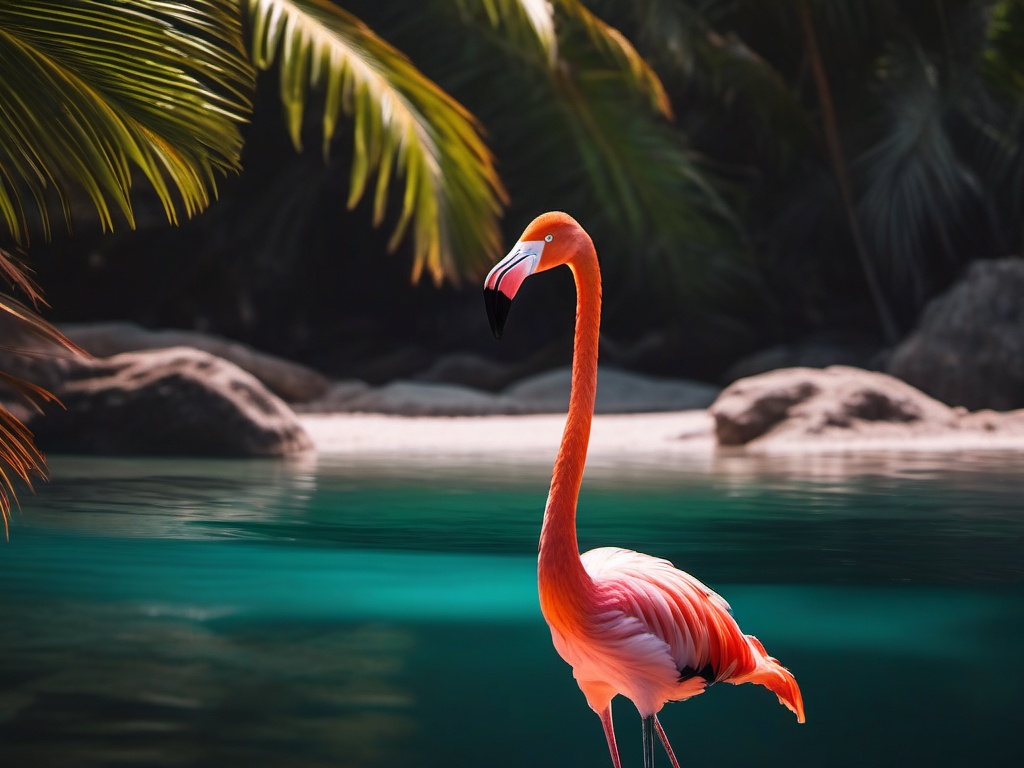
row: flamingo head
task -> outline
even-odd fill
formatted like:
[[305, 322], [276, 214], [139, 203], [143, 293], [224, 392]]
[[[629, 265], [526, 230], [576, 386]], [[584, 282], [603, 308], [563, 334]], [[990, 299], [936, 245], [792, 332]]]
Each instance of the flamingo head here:
[[526, 278], [532, 274], [550, 269], [570, 262], [585, 241], [589, 241], [589, 237], [580, 225], [570, 215], [560, 212], [549, 212], [539, 216], [530, 223], [508, 254], [491, 269], [486, 278], [484, 286], [484, 298], [492, 331], [497, 339], [501, 339], [505, 323], [513, 300]]

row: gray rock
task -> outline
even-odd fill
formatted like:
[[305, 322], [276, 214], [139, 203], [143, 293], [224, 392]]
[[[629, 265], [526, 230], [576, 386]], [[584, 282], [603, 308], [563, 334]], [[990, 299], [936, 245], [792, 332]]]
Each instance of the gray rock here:
[[[660, 379], [630, 372], [608, 366], [602, 366], [599, 370], [595, 412], [605, 414], [687, 410], [705, 408], [714, 400], [719, 391], [717, 387], [692, 381]], [[502, 395], [521, 403], [525, 413], [564, 412], [568, 406], [571, 372], [571, 368], [565, 367], [529, 377], [505, 389]]]
[[370, 412], [412, 416], [470, 416], [496, 414], [511, 414], [524, 412], [520, 404], [509, 398], [456, 385], [403, 381], [396, 381], [378, 388], [369, 389], [347, 400], [336, 412]]
[[180, 330], [150, 330], [129, 322], [104, 322], [106, 323], [66, 324], [60, 328], [72, 341], [94, 356], [100, 358], [131, 351], [186, 347], [198, 349], [229, 361], [253, 375], [278, 396], [290, 403], [306, 402], [322, 397], [329, 387], [329, 380], [320, 373], [300, 364], [258, 351], [247, 345], [199, 332]]
[[799, 368], [784, 369], [740, 380], [725, 389], [709, 409], [714, 419], [718, 443], [723, 446], [745, 445], [757, 440], [799, 440], [822, 437], [936, 433], [957, 428], [962, 414], [889, 375], [841, 366], [823, 369]]
[[1024, 407], [1024, 259], [1014, 257], [973, 263], [961, 281], [928, 304], [917, 327], [895, 350], [889, 360], [887, 371], [950, 405], [960, 405], [972, 410], [984, 408], [1006, 410]]
[[429, 367], [412, 377], [418, 381], [455, 384], [486, 391], [499, 391], [515, 378], [519, 367], [501, 363], [468, 353], [452, 353], [438, 358]]
[[45, 451], [115, 455], [129, 454], [246, 457], [285, 457], [312, 451], [314, 445], [293, 412], [254, 377], [228, 361], [189, 347], [118, 354], [110, 358], [73, 362], [64, 380], [54, 389], [64, 407], [50, 406], [29, 421], [38, 443]]
[[[567, 409], [571, 370], [564, 368], [529, 377], [497, 394], [455, 384], [400, 380], [378, 387], [372, 387], [360, 381], [350, 380], [336, 383], [325, 397], [299, 407], [304, 413], [333, 413], [366, 412], [402, 415], [469, 416], [498, 414], [561, 413]], [[705, 408], [719, 391], [715, 387], [686, 381], [661, 380], [602, 366], [599, 377], [596, 411], [600, 413], [631, 413]]]
[[295, 411], [301, 413], [334, 413], [351, 412], [350, 403], [371, 390], [370, 385], [360, 380], [352, 379], [346, 379], [333, 382], [323, 396], [315, 400], [298, 404], [292, 406]]

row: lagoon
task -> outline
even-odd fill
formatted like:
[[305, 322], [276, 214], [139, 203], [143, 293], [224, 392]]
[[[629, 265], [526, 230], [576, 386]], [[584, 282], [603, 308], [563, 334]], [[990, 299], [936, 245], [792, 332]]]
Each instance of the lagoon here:
[[[610, 766], [600, 727], [553, 648], [536, 602], [535, 549], [550, 463], [521, 456], [392, 454], [326, 456], [306, 462], [51, 458], [52, 480], [24, 499], [0, 554], [0, 740], [5, 766]], [[1024, 457], [1017, 452], [764, 457], [679, 455], [658, 462], [598, 460], [589, 467], [578, 514], [582, 548], [615, 544], [666, 557], [724, 594], [741, 624], [796, 674], [804, 693], [808, 723], [802, 726], [761, 687], [719, 685], [693, 700], [667, 706], [661, 717], [684, 766], [952, 766], [1013, 764], [1019, 756], [1017, 731], [1024, 708], [1024, 514]], [[619, 699], [614, 710], [625, 766], [640, 766], [639, 721], [629, 702]]]

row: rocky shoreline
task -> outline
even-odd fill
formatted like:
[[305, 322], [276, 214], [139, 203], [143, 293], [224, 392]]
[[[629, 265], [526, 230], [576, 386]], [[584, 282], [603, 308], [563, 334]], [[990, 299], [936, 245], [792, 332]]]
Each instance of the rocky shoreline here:
[[[556, 447], [569, 394], [569, 369], [561, 368], [526, 377], [494, 392], [453, 383], [400, 380], [377, 386], [354, 380], [330, 381], [315, 371], [223, 340], [178, 332], [152, 332], [121, 326], [68, 328], [69, 336], [95, 357], [41, 354], [6, 361], [8, 371], [51, 389], [62, 401], [37, 412], [22, 407], [20, 412], [45, 452], [111, 455], [173, 455], [283, 457], [322, 453], [512, 450], [545, 453]], [[1024, 410], [1001, 412], [950, 407], [891, 375], [847, 366], [785, 368], [740, 379], [723, 390], [704, 383], [656, 378], [605, 366], [600, 371], [592, 454], [629, 456], [738, 450], [760, 453], [873, 450], [1024, 450]]]

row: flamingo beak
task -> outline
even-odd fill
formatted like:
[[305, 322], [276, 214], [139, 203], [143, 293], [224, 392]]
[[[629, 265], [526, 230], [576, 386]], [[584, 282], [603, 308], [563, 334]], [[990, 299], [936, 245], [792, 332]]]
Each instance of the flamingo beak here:
[[491, 329], [496, 339], [502, 339], [504, 326], [509, 313], [512, 301], [525, 279], [536, 271], [545, 243], [542, 239], [535, 241], [519, 241], [508, 254], [494, 266], [487, 276], [484, 285], [484, 298]]

